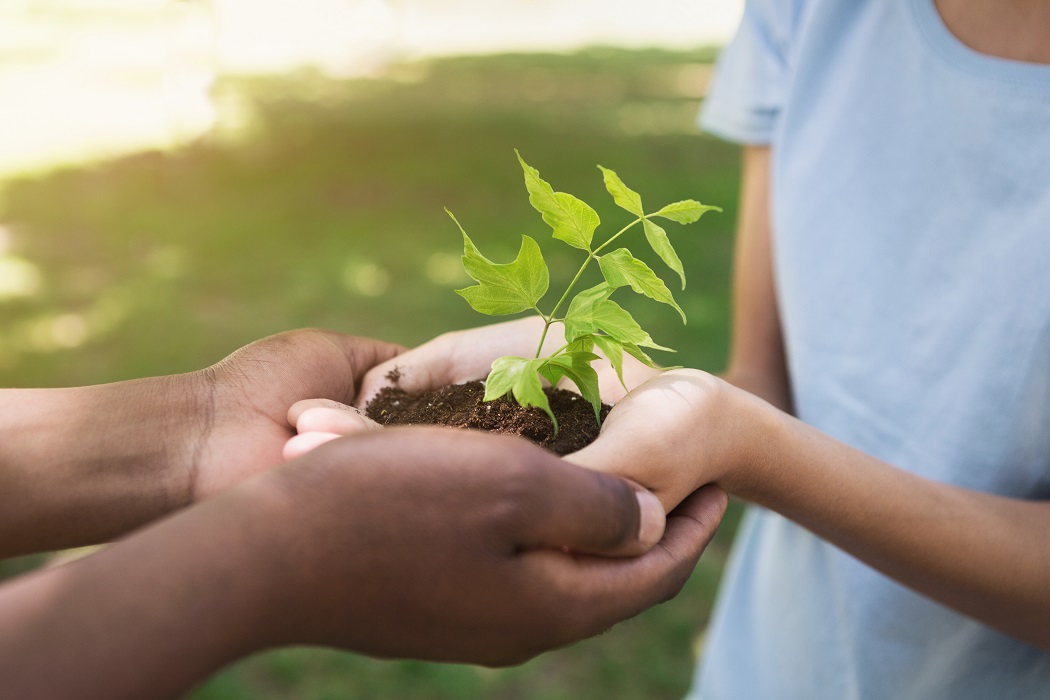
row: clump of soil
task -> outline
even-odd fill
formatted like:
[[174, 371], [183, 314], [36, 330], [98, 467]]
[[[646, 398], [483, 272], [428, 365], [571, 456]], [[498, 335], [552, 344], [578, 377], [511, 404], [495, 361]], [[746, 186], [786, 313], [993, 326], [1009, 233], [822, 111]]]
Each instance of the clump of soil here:
[[[445, 386], [413, 397], [397, 386], [383, 388], [366, 407], [366, 416], [383, 425], [404, 425], [433, 424], [461, 428], [471, 428], [524, 437], [560, 455], [571, 453], [589, 444], [598, 437], [599, 430], [592, 406], [578, 394], [563, 389], [545, 388], [551, 408], [558, 421], [557, 436], [549, 418], [540, 408], [522, 407], [507, 396], [487, 403], [483, 401], [484, 385], [479, 380], [467, 383]], [[603, 422], [612, 407], [603, 404], [600, 416]]]

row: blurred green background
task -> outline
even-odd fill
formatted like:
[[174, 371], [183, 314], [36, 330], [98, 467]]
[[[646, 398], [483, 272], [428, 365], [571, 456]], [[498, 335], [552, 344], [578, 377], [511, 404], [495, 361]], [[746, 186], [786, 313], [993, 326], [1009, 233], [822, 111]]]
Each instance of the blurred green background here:
[[[680, 349], [657, 360], [718, 371], [724, 364], [727, 344], [729, 273], [739, 171], [738, 149], [697, 133], [694, 122], [714, 53], [592, 49], [575, 53], [452, 58], [394, 65], [381, 79], [336, 80], [308, 70], [276, 78], [222, 80], [212, 88], [216, 102], [238, 113], [237, 129], [220, 128], [184, 147], [147, 152], [0, 182], [0, 386], [78, 385], [199, 369], [258, 337], [296, 327], [317, 326], [414, 345], [445, 331], [487, 322], [451, 290], [466, 283], [459, 265], [460, 237], [442, 207], [451, 208], [483, 252], [500, 263], [513, 258], [523, 232], [539, 240], [556, 280], [567, 281], [580, 262], [578, 252], [554, 240], [528, 201], [514, 147], [555, 187], [591, 202], [604, 220], [597, 236], [617, 231], [627, 220], [606, 195], [596, 163], [616, 170], [651, 208], [692, 197], [726, 209], [688, 227], [666, 224], [686, 268], [689, 286], [678, 298], [690, 321], [684, 328], [673, 309], [622, 293], [617, 296], [659, 343]], [[197, 700], [265, 698], [675, 698], [685, 691], [736, 517], [736, 509], [679, 597], [601, 636], [511, 670], [408, 662], [385, 662], [324, 650], [294, 648], [260, 655], [229, 668], [194, 692]], [[650, 254], [649, 264], [677, 290], [673, 274]], [[35, 562], [23, 559], [2, 565], [7, 576]]]

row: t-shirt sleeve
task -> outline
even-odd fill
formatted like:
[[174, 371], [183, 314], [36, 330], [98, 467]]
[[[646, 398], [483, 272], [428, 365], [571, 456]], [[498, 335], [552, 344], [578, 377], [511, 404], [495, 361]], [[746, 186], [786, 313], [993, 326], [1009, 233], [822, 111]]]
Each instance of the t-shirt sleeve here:
[[737, 33], [721, 53], [700, 114], [699, 124], [702, 129], [731, 141], [747, 144], [771, 144], [790, 78], [790, 46], [794, 20], [798, 13], [797, 3], [786, 0], [748, 0]]

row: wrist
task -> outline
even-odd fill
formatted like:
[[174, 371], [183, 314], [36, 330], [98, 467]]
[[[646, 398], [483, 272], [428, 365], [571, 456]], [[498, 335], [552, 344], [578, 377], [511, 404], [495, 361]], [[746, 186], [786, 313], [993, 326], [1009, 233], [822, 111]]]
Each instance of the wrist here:
[[177, 697], [223, 666], [277, 642], [273, 620], [282, 619], [287, 610], [276, 592], [292, 590], [283, 569], [295, 567], [283, 540], [273, 543], [275, 533], [292, 524], [267, 489], [248, 487], [181, 512], [76, 562], [26, 576], [0, 589], [1, 647], [12, 653], [0, 656], [0, 684], [20, 697]]
[[732, 436], [731, 440], [737, 447], [729, 462], [731, 466], [729, 472], [719, 483], [725, 490], [735, 496], [760, 505], [768, 505], [772, 494], [786, 462], [783, 458], [788, 445], [789, 416], [761, 398], [742, 390], [733, 388], [735, 407], [729, 414], [733, 416], [729, 431]]
[[189, 503], [193, 441], [196, 401], [188, 384], [179, 377], [160, 377], [87, 387], [56, 389], [7, 390], [0, 395], [0, 419], [4, 420], [6, 435], [0, 450], [0, 485], [5, 493], [14, 494], [0, 516], [0, 530], [10, 537], [0, 539], [0, 553], [7, 554], [90, 544], [107, 540]]
[[715, 479], [716, 483], [730, 494], [751, 501], [759, 502], [769, 481], [768, 471], [778, 455], [783, 428], [782, 423], [783, 413], [760, 397], [724, 382], [719, 407], [721, 426], [719, 431], [726, 446], [724, 453], [719, 460], [721, 467]]

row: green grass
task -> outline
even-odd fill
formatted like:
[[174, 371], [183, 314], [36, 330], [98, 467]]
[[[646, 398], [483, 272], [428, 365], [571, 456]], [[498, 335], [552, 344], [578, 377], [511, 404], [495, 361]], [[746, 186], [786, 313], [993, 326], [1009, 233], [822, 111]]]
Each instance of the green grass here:
[[[726, 208], [685, 229], [668, 224], [691, 283], [678, 298], [691, 322], [683, 328], [674, 310], [623, 297], [658, 342], [680, 350], [660, 361], [717, 370], [726, 360], [730, 255], [739, 170], [737, 149], [696, 133], [693, 125], [699, 101], [682, 81], [711, 60], [711, 53], [638, 52], [597, 49], [573, 55], [519, 55], [452, 59], [398, 67], [387, 80], [333, 81], [308, 73], [277, 79], [223, 83], [216, 93], [221, 105], [247, 115], [246, 124], [173, 152], [152, 152], [2, 184], [0, 220], [13, 234], [12, 253], [36, 265], [43, 279], [35, 295], [0, 300], [0, 386], [49, 386], [86, 384], [201, 368], [257, 337], [299, 326], [318, 326], [415, 345], [441, 332], [487, 322], [450, 290], [465, 283], [458, 269], [461, 239], [442, 207], [452, 209], [481, 249], [500, 263], [513, 258], [522, 232], [539, 240], [556, 279], [572, 275], [580, 260], [565, 246], [552, 244], [548, 230], [528, 203], [514, 147], [555, 187], [596, 204], [608, 234], [627, 222], [604, 191], [596, 163], [612, 168], [653, 204], [693, 197]], [[509, 670], [373, 660], [324, 650], [294, 649], [268, 653], [240, 663], [203, 685], [192, 697], [204, 698], [650, 698], [677, 697], [687, 688], [696, 639], [706, 619], [732, 528], [726, 526], [679, 597], [597, 638]], [[668, 272], [654, 255], [646, 259], [660, 274]]]

